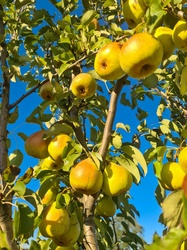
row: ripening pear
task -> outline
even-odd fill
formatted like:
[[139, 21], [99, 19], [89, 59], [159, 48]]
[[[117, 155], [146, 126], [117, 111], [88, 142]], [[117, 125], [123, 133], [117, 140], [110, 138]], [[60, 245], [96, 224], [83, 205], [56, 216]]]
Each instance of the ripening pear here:
[[40, 233], [45, 237], [49, 237], [50, 238], [54, 237], [58, 237], [67, 232], [69, 228], [70, 224], [70, 218], [67, 210], [65, 207], [57, 208], [56, 207], [56, 201], [49, 205], [45, 208], [41, 222], [39, 226]]
[[49, 156], [48, 150], [48, 146], [50, 142], [51, 139], [49, 138], [44, 139], [44, 136], [46, 132], [45, 130], [41, 130], [32, 134], [26, 139], [25, 144], [25, 149], [27, 154], [31, 156], [36, 158], [43, 159]]

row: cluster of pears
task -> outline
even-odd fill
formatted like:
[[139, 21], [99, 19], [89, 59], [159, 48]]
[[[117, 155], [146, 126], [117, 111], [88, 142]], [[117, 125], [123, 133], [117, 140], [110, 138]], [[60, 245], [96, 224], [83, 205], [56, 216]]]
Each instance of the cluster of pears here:
[[120, 194], [123, 194], [128, 191], [131, 187], [133, 180], [131, 173], [125, 168], [113, 162], [109, 162], [106, 166], [103, 171], [101, 171], [91, 157], [82, 160], [73, 167], [70, 172], [69, 179], [71, 187], [76, 191], [84, 194], [91, 195], [96, 193], [102, 190], [104, 194], [104, 196], [100, 198], [97, 204], [96, 209], [96, 213], [101, 216], [113, 216], [116, 210], [116, 206], [112, 199], [112, 197], [116, 196]]
[[[153, 73], [158, 68], [162, 61], [168, 59], [174, 52], [176, 48], [182, 51], [187, 51], [187, 21], [180, 19], [175, 25], [173, 29], [165, 26], [160, 26], [155, 29], [151, 34], [144, 32], [136, 33], [124, 42], [118, 42], [112, 41], [103, 46], [98, 52], [95, 57], [94, 66], [95, 70], [99, 76], [103, 79], [111, 81], [117, 80], [121, 78], [125, 75], [129, 75], [131, 77], [140, 79], [147, 77]], [[129, 26], [132, 27], [136, 26], [141, 21], [141, 17], [145, 14], [146, 8], [147, 8], [144, 0], [126, 0], [123, 6], [124, 17]]]
[[25, 142], [25, 149], [27, 154], [35, 158], [41, 159], [40, 160], [40, 165], [42, 169], [54, 170], [58, 170], [62, 167], [63, 163], [61, 156], [65, 148], [72, 140], [72, 139], [69, 135], [65, 134], [59, 134], [53, 137], [54, 138], [45, 137], [47, 131], [45, 130], [39, 130], [28, 137]]
[[76, 212], [70, 213], [66, 207], [58, 207], [56, 201], [54, 201], [45, 208], [44, 210], [42, 219], [39, 225], [39, 228], [40, 232], [44, 237], [51, 238], [53, 241], [57, 246], [66, 247], [72, 247], [73, 249], [73, 246], [77, 241], [80, 236], [81, 230], [80, 222], [79, 221]]
[[184, 179], [187, 173], [187, 147], [184, 147], [180, 152], [178, 156], [178, 162], [168, 162], [163, 165], [161, 170], [160, 177], [160, 182], [164, 189], [173, 191], [174, 190], [181, 189], [183, 185]]

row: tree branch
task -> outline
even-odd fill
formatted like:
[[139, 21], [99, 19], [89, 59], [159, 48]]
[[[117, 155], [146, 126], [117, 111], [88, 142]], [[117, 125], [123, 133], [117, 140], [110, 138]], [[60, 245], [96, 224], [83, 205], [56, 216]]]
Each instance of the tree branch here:
[[104, 130], [101, 147], [100, 146], [99, 152], [103, 159], [104, 161], [105, 159], [107, 154], [110, 141], [111, 137], [112, 128], [116, 112], [118, 98], [121, 91], [125, 83], [127, 76], [122, 77], [124, 78], [119, 79], [116, 83], [112, 92], [111, 95], [109, 106], [108, 114]]
[[9, 106], [9, 110], [13, 109], [15, 107], [23, 100], [38, 89], [40, 87], [44, 84], [50, 80], [48, 79], [43, 80], [41, 83], [40, 83], [35, 86], [27, 92], [24, 94], [18, 99], [13, 103], [10, 105]]

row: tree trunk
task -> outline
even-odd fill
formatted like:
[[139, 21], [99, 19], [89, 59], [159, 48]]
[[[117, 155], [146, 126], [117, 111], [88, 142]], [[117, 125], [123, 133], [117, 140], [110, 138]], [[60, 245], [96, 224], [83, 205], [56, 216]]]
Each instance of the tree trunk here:
[[[7, 128], [9, 113], [9, 99], [10, 85], [9, 72], [6, 63], [7, 53], [6, 46], [5, 42], [1, 42], [1, 63], [2, 67], [1, 70], [3, 73], [2, 95], [1, 109], [0, 124], [0, 182], [1, 188], [0, 186], [1, 192], [3, 192], [4, 184], [2, 178], [2, 174], [5, 169], [7, 166], [7, 144], [6, 146], [7, 140]], [[2, 199], [6, 194], [1, 193], [0, 200], [0, 227], [1, 229], [6, 235], [7, 242], [9, 246], [10, 250], [17, 250], [18, 248], [13, 236], [13, 225], [11, 216], [12, 212], [12, 206], [5, 203], [2, 203]], [[3, 37], [4, 35], [4, 24], [3, 19], [1, 14], [0, 19], [0, 36]], [[0, 11], [4, 12], [3, 11], [3, 9], [1, 5], [0, 4]], [[11, 200], [8, 201], [11, 202]]]

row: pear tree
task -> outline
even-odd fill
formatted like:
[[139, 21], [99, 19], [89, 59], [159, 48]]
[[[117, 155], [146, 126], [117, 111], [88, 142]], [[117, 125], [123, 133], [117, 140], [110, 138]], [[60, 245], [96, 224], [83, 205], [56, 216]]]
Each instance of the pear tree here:
[[[0, 0], [0, 72], [1, 76], [0, 87], [0, 249], [16, 250], [20, 249], [57, 250], [67, 249], [82, 250], [118, 250], [122, 249], [169, 250], [185, 249], [187, 236], [187, 106], [187, 3], [182, 0], [71, 0]], [[140, 188], [142, 179], [150, 178], [150, 171], [154, 172], [155, 189], [152, 195], [161, 211], [158, 221], [164, 229], [161, 235], [153, 234], [151, 243], [144, 238], [142, 225], [138, 222], [140, 214], [133, 201], [132, 190]]]

